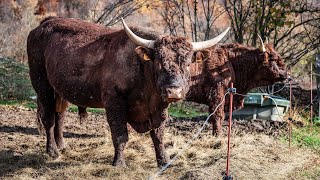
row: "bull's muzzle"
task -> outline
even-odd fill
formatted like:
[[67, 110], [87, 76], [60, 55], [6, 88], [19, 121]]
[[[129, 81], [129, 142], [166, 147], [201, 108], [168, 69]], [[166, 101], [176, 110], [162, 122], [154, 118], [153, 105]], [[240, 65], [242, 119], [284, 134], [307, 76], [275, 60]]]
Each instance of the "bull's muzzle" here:
[[183, 92], [182, 88], [178, 87], [168, 87], [170, 88], [166, 88], [164, 94], [165, 92], [165, 99], [169, 102], [175, 102], [181, 100], [183, 97]]
[[288, 79], [289, 77], [289, 76], [287, 71], [283, 71], [283, 70], [279, 72], [280, 78], [284, 80]]
[[290, 78], [290, 75], [286, 69], [284, 70], [278, 70], [279, 76], [280, 76], [280, 80], [283, 81], [288, 80], [286, 79]]
[[272, 62], [272, 66], [276, 69], [279, 74], [281, 80], [285, 80], [289, 77], [288, 74], [287, 70], [281, 70], [275, 62]]

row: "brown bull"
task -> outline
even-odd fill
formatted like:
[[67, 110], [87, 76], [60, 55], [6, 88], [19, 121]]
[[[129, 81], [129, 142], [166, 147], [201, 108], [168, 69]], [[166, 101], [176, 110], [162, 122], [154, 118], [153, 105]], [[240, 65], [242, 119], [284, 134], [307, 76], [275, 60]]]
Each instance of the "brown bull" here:
[[188, 81], [190, 77], [189, 66], [192, 60], [193, 52], [210, 47], [218, 42], [225, 35], [226, 31], [217, 37], [210, 40], [198, 43], [189, 42], [185, 38], [168, 36], [158, 36], [136, 30], [137, 36], [123, 22], [125, 29], [121, 30], [106, 29], [100, 26], [78, 20], [50, 17], [41, 22], [39, 26], [30, 32], [27, 43], [28, 59], [31, 80], [38, 97], [38, 114], [45, 127], [47, 139], [46, 149], [48, 154], [56, 158], [59, 154], [58, 149], [65, 148], [62, 130], [65, 109], [68, 101], [81, 107], [90, 107], [105, 108], [115, 151], [113, 165], [125, 166], [125, 162], [123, 152], [125, 145], [128, 140], [127, 122], [137, 131], [141, 133], [149, 131], [154, 144], [158, 165], [163, 165], [168, 160], [164, 150], [163, 138], [164, 125], [168, 115], [167, 107], [170, 103], [184, 98], [189, 89]]
[[[205, 104], [209, 106], [209, 112], [212, 113], [220, 102], [222, 101], [225, 94], [230, 86], [230, 82], [233, 82], [238, 94], [246, 94], [252, 89], [257, 87], [271, 85], [278, 81], [282, 81], [287, 78], [287, 74], [284, 62], [275, 50], [269, 45], [264, 45], [261, 39], [260, 40], [262, 45], [259, 49], [238, 44], [217, 45], [204, 51], [199, 51], [196, 55], [196, 59], [204, 58], [203, 64], [192, 64], [191, 69], [192, 83], [186, 99], [189, 101]], [[228, 95], [226, 101], [217, 109], [216, 113], [211, 116], [211, 120], [213, 124], [213, 134], [218, 135], [221, 131], [222, 126], [221, 124], [225, 117], [225, 111], [228, 111], [228, 104], [229, 102]], [[234, 108], [237, 109], [243, 107], [243, 96], [236, 95], [234, 98]]]

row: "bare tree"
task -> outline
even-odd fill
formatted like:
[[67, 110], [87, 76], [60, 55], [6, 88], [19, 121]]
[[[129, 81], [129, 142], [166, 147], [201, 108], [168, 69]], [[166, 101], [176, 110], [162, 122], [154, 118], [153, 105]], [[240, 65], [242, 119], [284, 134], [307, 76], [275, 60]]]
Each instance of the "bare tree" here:
[[248, 26], [249, 16], [252, 12], [252, 5], [253, 1], [249, 0], [249, 1], [229, 0], [225, 0], [224, 5], [227, 14], [231, 22], [231, 27], [234, 33], [234, 37], [237, 43], [244, 43], [244, 38], [245, 34], [248, 30], [245, 28]]
[[224, 5], [227, 13], [231, 21], [231, 25], [234, 32], [235, 40], [240, 43], [244, 43], [256, 46], [257, 42], [257, 35], [259, 35], [266, 41], [269, 37], [273, 45], [286, 61], [288, 65], [293, 66], [302, 58], [309, 53], [313, 53], [320, 44], [319, 39], [319, 33], [320, 29], [319, 25], [320, 19], [320, 11], [319, 6], [310, 0], [304, 0], [300, 1], [288, 0], [284, 1], [274, 0], [225, 0]]
[[210, 39], [213, 35], [212, 31], [214, 22], [225, 12], [224, 8], [218, 6], [217, 0], [194, 0], [190, 1], [186, 0], [161, 0], [161, 6], [156, 8], [157, 12], [161, 15], [166, 27], [165, 29], [169, 31], [171, 35], [180, 35], [193, 37], [192, 38], [193, 41], [197, 41]]
[[102, 13], [96, 21], [96, 23], [100, 23], [105, 25], [106, 26], [111, 26], [117, 23], [120, 19], [122, 17], [124, 18], [129, 16], [141, 8], [145, 5], [146, 5], [147, 0], [142, 0], [138, 1], [132, 0], [116, 0], [109, 4], [107, 4]]

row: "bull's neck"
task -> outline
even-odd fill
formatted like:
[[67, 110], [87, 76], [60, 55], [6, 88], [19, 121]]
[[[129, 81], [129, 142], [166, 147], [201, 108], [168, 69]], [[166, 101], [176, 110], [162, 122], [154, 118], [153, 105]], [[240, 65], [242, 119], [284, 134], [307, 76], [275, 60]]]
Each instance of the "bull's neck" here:
[[229, 60], [231, 63], [233, 67], [235, 78], [234, 87], [236, 87], [238, 93], [246, 93], [253, 88], [254, 80], [255, 82], [254, 77], [251, 76], [255, 74], [254, 72], [257, 71], [257, 68], [259, 64], [260, 58], [260, 53], [258, 49], [245, 48], [237, 47], [239, 48], [234, 48], [229, 50]]

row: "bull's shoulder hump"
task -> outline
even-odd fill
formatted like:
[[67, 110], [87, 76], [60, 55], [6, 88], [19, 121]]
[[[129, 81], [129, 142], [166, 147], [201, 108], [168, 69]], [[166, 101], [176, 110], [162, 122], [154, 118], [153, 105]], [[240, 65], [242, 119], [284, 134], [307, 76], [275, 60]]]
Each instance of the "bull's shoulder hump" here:
[[97, 24], [92, 23], [84, 21], [79, 19], [67, 18], [54, 17], [50, 17], [48, 18], [43, 20], [39, 27], [41, 27], [39, 28], [48, 32], [60, 32], [64, 34], [69, 33], [76, 34], [80, 33], [91, 34], [107, 34], [114, 31], [113, 29], [110, 29]]
[[59, 17], [54, 16], [50, 16], [45, 18], [39, 23], [42, 24], [48, 21]]

